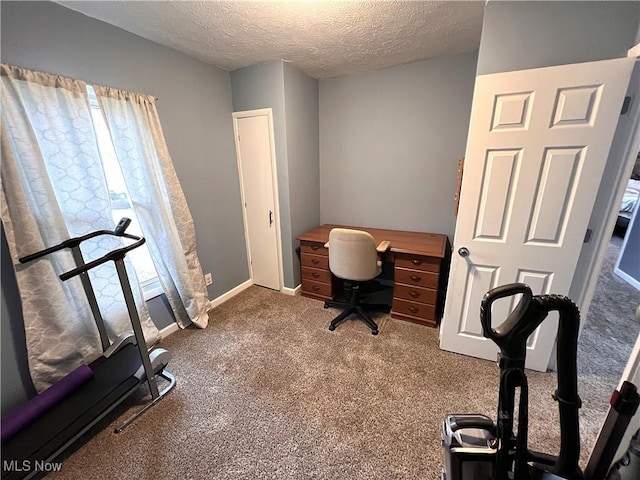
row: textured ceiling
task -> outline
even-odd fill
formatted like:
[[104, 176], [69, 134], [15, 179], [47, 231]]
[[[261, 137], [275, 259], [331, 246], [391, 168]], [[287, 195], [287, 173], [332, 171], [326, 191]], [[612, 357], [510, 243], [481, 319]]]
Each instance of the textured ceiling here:
[[314, 78], [326, 78], [383, 68], [449, 53], [460, 53], [473, 50], [479, 47], [485, 1], [324, 1], [298, 0], [294, 1], [58, 1], [62, 5], [230, 71], [244, 67], [280, 59], [290, 62]]

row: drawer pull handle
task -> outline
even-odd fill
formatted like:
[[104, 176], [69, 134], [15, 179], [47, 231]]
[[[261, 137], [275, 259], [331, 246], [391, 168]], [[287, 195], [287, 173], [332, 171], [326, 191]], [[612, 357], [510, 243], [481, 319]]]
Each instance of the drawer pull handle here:
[[311, 246], [312, 250], [318, 250], [320, 248], [319, 245], [315, 245], [315, 244]]
[[320, 289], [320, 287], [316, 285], [313, 285], [312, 288], [313, 291], [319, 291]]
[[417, 307], [411, 306], [409, 307], [409, 311], [415, 314], [418, 313], [419, 309]]
[[312, 274], [311, 274], [313, 278], [319, 278], [320, 274], [316, 272], [312, 272]]
[[419, 297], [421, 295], [418, 292], [412, 291], [410, 292], [409, 293], [409, 294], [411, 297], [415, 299]]
[[416, 275], [411, 275], [410, 279], [414, 281], [414, 282], [418, 282], [421, 281], [421, 277]]
[[413, 258], [412, 263], [417, 266], [422, 264], [422, 261], [418, 259], [414, 259]]
[[312, 259], [312, 264], [317, 265], [321, 262], [320, 261], [316, 259]]

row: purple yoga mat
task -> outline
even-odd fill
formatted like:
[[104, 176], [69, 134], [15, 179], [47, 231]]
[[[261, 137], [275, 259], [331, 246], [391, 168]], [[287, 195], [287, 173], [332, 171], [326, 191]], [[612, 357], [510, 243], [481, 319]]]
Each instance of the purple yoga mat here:
[[82, 365], [67, 375], [59, 381], [26, 403], [6, 417], [2, 419], [1, 426], [1, 442], [3, 443], [25, 427], [30, 424], [47, 411], [72, 393], [79, 387], [95, 376], [92, 369], [86, 365]]

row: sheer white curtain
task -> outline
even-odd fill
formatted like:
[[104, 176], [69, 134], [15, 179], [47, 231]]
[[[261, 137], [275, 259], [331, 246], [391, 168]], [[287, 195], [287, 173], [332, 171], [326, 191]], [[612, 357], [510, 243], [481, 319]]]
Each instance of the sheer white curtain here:
[[[99, 336], [79, 279], [62, 282], [56, 276], [75, 267], [70, 251], [60, 252], [27, 265], [20, 264], [17, 258], [58, 243], [68, 238], [100, 229], [113, 230], [109, 192], [96, 142], [85, 84], [79, 81], [0, 64], [1, 81], [0, 100], [2, 104], [0, 130], [2, 155], [0, 197], [0, 210], [21, 296], [30, 372], [36, 389], [41, 391], [81, 364], [92, 361], [102, 352]], [[131, 329], [113, 263], [108, 263], [89, 273], [111, 338]], [[137, 283], [133, 268], [128, 268], [145, 336], [149, 345], [158, 341], [158, 331], [150, 318]], [[120, 244], [116, 238], [103, 238], [82, 247], [85, 260], [97, 258]]]
[[109, 128], [116, 152], [130, 196], [162, 286], [181, 328], [191, 323], [202, 328], [207, 327], [210, 305], [201, 267], [196, 252], [196, 237], [192, 218], [167, 149], [153, 97], [104, 87], [93, 86]]

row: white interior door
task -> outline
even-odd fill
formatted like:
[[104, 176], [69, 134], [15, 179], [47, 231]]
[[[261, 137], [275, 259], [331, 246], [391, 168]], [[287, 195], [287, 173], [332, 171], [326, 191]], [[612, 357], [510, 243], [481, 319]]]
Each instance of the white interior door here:
[[235, 118], [236, 142], [241, 185], [241, 191], [244, 210], [245, 229], [251, 278], [254, 284], [280, 291], [280, 277], [277, 223], [278, 219], [274, 186], [275, 181], [272, 152], [272, 138], [268, 113]]
[[[623, 102], [634, 59], [619, 59], [479, 76], [476, 81], [450, 277], [440, 336], [441, 349], [492, 360], [496, 359], [497, 347], [482, 335], [479, 313], [481, 298], [492, 287], [513, 282], [527, 283], [535, 294], [550, 293], [566, 295], [569, 290]], [[547, 369], [557, 330], [557, 320], [552, 314], [528, 340], [527, 367], [543, 371]], [[493, 318], [500, 324], [516, 303], [505, 300], [494, 305]], [[464, 247], [469, 251], [465, 258], [457, 252]]]

